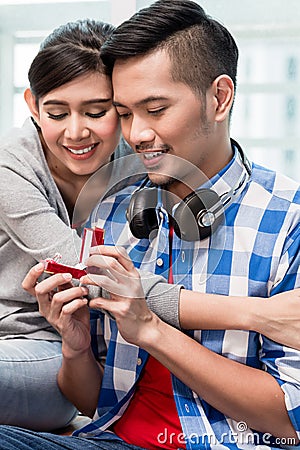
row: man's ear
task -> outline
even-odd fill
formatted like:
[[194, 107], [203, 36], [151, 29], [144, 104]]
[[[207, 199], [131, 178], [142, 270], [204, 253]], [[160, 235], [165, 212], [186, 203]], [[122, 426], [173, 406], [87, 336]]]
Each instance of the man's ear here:
[[234, 85], [232, 80], [229, 76], [225, 75], [221, 75], [215, 79], [212, 86], [213, 90], [213, 94], [215, 98], [215, 120], [218, 122], [222, 122], [229, 114], [234, 98]]
[[32, 116], [37, 124], [38, 125], [40, 125], [40, 116], [38, 106], [36, 101], [36, 97], [33, 94], [29, 88], [27, 88], [24, 93], [24, 98], [27, 104]]

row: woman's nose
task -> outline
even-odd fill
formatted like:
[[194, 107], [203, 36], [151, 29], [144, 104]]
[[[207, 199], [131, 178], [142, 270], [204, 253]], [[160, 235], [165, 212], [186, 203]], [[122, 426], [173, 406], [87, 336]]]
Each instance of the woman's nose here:
[[88, 138], [90, 134], [90, 132], [89, 128], [88, 128], [85, 120], [79, 117], [71, 117], [69, 118], [65, 132], [66, 139], [67, 138], [73, 141], [79, 141]]

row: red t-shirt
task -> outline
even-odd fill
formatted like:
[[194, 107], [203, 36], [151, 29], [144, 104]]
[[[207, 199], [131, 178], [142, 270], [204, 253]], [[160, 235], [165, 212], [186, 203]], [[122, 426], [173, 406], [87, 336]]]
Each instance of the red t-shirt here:
[[150, 356], [145, 366], [144, 371], [139, 381], [135, 392], [126, 410], [123, 415], [113, 426], [113, 431], [126, 442], [138, 446], [151, 450], [154, 449], [161, 449], [186, 448], [183, 437], [182, 430], [176, 408], [173, 392], [170, 372], [154, 358]]

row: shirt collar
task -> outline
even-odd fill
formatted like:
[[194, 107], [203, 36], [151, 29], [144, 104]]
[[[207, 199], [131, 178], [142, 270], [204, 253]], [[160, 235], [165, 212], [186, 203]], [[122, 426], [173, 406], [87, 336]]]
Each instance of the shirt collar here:
[[[232, 158], [229, 162], [222, 170], [210, 179], [208, 179], [205, 183], [198, 187], [199, 190], [205, 188], [214, 190], [222, 200], [224, 206], [232, 202], [235, 197], [246, 187], [251, 175], [251, 165], [237, 142], [231, 139], [233, 154]], [[163, 203], [160, 186], [158, 189], [158, 193], [157, 197], [158, 201], [157, 206], [163, 210], [165, 209]], [[176, 203], [173, 207], [173, 213], [174, 211], [179, 203]], [[152, 183], [149, 180], [144, 183], [147, 185]]]
[[209, 180], [203, 185], [198, 188], [210, 188], [217, 192], [220, 197], [225, 194], [245, 186], [249, 180], [251, 173], [251, 167], [249, 161], [248, 161], [238, 143], [232, 140], [233, 157], [225, 167], [217, 174]]

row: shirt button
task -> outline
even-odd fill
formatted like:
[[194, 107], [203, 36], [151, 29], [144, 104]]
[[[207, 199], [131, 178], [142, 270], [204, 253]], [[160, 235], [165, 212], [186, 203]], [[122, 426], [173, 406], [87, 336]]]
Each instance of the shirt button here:
[[142, 363], [142, 359], [141, 358], [137, 358], [137, 366], [140, 366]]
[[158, 258], [156, 263], [159, 267], [163, 266], [164, 263], [162, 258]]
[[185, 409], [188, 414], [190, 412], [189, 405], [187, 404], [185, 404]]

